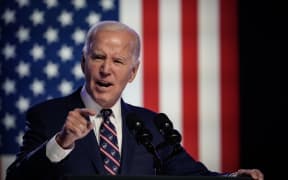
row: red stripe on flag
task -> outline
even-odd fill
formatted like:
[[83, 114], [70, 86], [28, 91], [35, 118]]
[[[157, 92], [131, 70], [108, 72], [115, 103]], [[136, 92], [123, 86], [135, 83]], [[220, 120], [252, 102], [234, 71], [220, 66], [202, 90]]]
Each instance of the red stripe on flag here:
[[198, 56], [197, 49], [198, 49], [197, 44], [198, 37], [197, 26], [197, 0], [182, 0], [182, 48], [182, 82], [183, 86], [182, 90], [183, 114], [183, 139], [184, 145], [187, 150], [194, 158], [198, 159], [198, 143], [199, 145], [198, 138], [198, 64], [197, 60]]
[[239, 85], [238, 87], [239, 82], [238, 75], [239, 75], [238, 66], [238, 60], [237, 21], [237, 0], [221, 0], [220, 5], [220, 10], [221, 14], [220, 21], [220, 26], [221, 58], [221, 116], [221, 125], [222, 129], [221, 133], [222, 149], [221, 153], [222, 161], [222, 171], [232, 171], [238, 169], [239, 163]]
[[144, 106], [150, 109], [157, 111], [159, 110], [159, 78], [158, 67], [159, 49], [158, 45], [159, 45], [158, 39], [159, 35], [158, 21], [158, 0], [142, 0], [143, 12], [143, 53], [143, 90], [144, 88], [143, 97], [144, 97], [143, 102]]

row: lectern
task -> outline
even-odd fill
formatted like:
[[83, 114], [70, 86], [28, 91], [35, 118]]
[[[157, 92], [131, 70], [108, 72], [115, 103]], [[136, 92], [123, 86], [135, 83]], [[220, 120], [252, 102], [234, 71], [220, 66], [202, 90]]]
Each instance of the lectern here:
[[248, 177], [233, 177], [215, 176], [67, 176], [63, 179], [66, 180], [252, 180], [252, 178]]

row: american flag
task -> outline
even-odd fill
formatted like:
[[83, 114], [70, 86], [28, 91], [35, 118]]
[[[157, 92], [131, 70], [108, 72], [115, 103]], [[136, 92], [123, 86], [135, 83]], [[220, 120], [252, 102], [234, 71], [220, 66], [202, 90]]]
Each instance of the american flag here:
[[21, 143], [24, 130], [25, 111], [32, 105], [48, 99], [67, 95], [83, 84], [83, 77], [80, 66], [80, 60], [85, 34], [91, 25], [102, 20], [118, 20], [129, 25], [139, 33], [142, 39], [142, 46], [141, 65], [137, 77], [132, 84], [128, 85], [123, 94], [124, 100], [132, 104], [143, 106], [156, 111], [166, 113], [183, 136], [183, 144], [194, 158], [203, 162], [212, 170], [221, 171], [231, 171], [237, 169], [239, 165], [239, 131], [238, 123], [239, 119], [238, 80], [237, 17], [237, 0], [73, 0], [69, 1], [61, 0], [45, 0], [41, 1], [23, 0], [2, 0], [0, 8], [0, 111], [0, 130], [1, 176], [3, 180], [7, 166], [13, 161]]

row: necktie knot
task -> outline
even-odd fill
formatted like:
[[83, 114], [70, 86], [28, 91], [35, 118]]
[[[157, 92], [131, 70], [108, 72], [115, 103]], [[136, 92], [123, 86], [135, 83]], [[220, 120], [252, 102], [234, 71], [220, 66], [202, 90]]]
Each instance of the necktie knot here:
[[102, 109], [100, 112], [101, 116], [105, 119], [110, 118], [108, 117], [112, 114], [112, 110], [110, 109]]

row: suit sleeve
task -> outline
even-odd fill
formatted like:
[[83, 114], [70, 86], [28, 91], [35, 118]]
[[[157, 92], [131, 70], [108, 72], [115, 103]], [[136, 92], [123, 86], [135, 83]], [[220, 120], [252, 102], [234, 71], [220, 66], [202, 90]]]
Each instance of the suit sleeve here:
[[27, 112], [26, 120], [26, 126], [25, 133], [23, 137], [23, 143], [18, 154], [16, 156], [16, 160], [8, 167], [6, 175], [6, 180], [19, 179], [19, 177], [41, 177], [38, 179], [43, 179], [42, 177], [45, 177], [50, 178], [55, 176], [58, 174], [57, 169], [60, 169], [61, 163], [53, 163], [47, 158], [46, 153], [46, 148], [47, 142], [52, 134], [48, 133], [43, 123], [43, 115], [36, 110], [32, 109]]
[[[180, 176], [192, 176], [190, 175], [197, 176], [219, 176], [222, 174], [220, 173], [211, 171], [201, 162], [197, 161], [190, 156], [182, 146], [178, 147], [178, 151], [175, 153], [173, 153], [172, 147], [167, 147], [167, 149], [162, 152], [160, 151], [162, 155], [163, 161], [162, 174]], [[169, 154], [168, 156], [166, 155]]]

